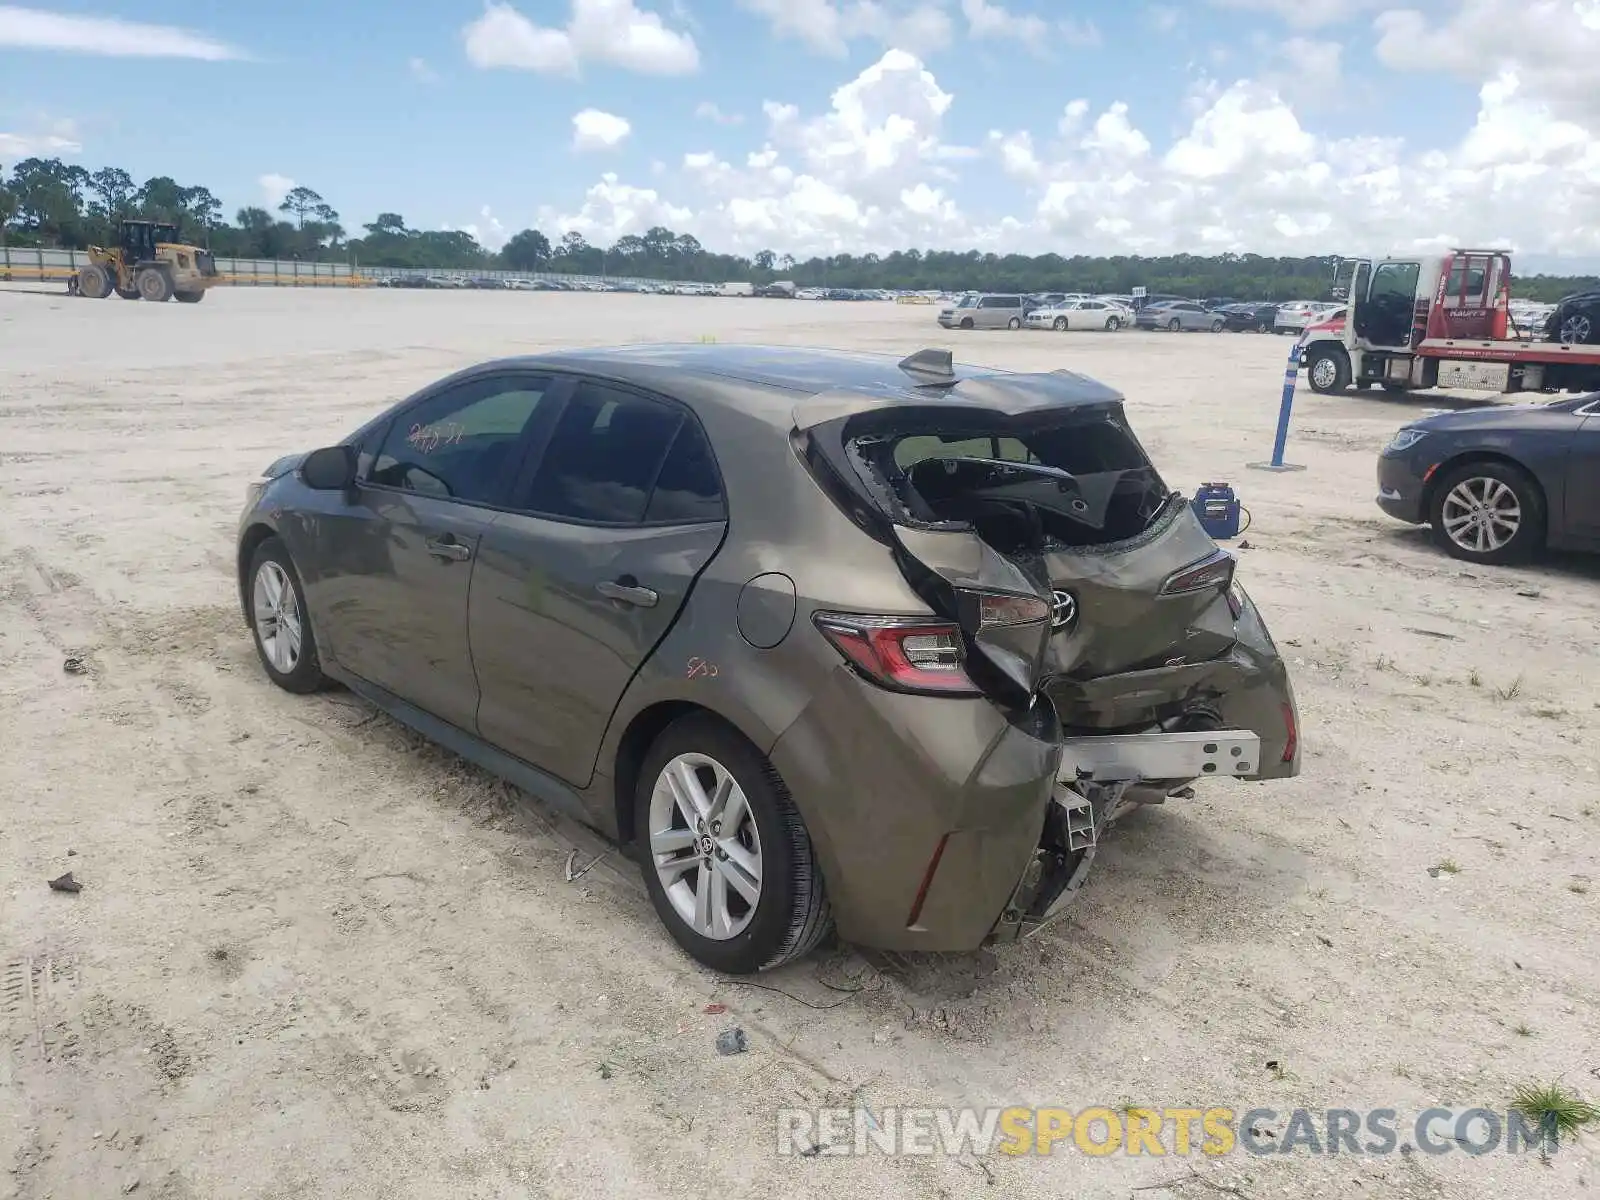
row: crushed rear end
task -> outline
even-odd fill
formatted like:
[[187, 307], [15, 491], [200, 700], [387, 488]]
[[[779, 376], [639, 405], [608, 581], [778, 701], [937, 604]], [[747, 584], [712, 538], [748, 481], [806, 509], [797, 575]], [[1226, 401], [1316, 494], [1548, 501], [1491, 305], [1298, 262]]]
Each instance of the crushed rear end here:
[[1060, 728], [1061, 758], [1040, 813], [1037, 842], [989, 931], [990, 940], [1012, 939], [1051, 920], [1082, 884], [1105, 825], [1135, 805], [1161, 802], [1209, 775], [1264, 781], [1298, 774], [1298, 715], [1287, 671], [1258, 612], [1235, 577], [1235, 560], [1210, 538], [1183, 497], [1165, 486], [1126, 420], [1119, 394], [1075, 374], [955, 376], [947, 357], [926, 351], [903, 364], [918, 386], [891, 396], [824, 394], [796, 410], [796, 450], [814, 477], [863, 530], [887, 545], [906, 580], [933, 612], [959, 628], [962, 675], [1017, 726]]

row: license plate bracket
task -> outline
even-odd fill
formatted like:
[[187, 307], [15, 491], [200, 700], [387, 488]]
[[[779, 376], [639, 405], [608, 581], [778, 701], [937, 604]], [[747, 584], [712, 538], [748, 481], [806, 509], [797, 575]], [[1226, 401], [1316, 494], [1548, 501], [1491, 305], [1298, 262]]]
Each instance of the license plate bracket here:
[[1065, 781], [1090, 780], [1100, 782], [1154, 780], [1185, 780], [1210, 777], [1251, 777], [1260, 767], [1261, 740], [1251, 731], [1232, 729], [1209, 731], [1158, 732], [1064, 739], [1060, 780]]

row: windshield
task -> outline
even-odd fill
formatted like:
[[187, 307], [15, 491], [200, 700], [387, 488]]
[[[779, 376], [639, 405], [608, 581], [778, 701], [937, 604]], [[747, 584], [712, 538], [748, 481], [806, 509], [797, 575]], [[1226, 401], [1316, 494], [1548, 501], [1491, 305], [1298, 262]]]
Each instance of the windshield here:
[[998, 551], [1106, 545], [1142, 534], [1164, 509], [1170, 494], [1119, 409], [1098, 406], [1053, 414], [1047, 423], [1030, 422], [1031, 428], [951, 428], [947, 418], [925, 417], [893, 432], [853, 438], [849, 447], [858, 471], [881, 484], [902, 511], [891, 515], [918, 524], [953, 522], [970, 525]]
[[957, 308], [966, 308], [977, 307], [979, 297], [968, 295], [961, 297], [956, 306]]

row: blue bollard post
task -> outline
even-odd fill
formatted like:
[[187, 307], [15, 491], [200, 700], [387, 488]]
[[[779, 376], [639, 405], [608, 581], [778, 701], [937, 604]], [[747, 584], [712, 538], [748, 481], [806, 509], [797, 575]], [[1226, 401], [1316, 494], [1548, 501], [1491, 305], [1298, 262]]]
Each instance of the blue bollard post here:
[[1298, 471], [1306, 469], [1303, 465], [1285, 463], [1284, 458], [1298, 374], [1301, 349], [1300, 340], [1296, 339], [1288, 357], [1271, 460], [1267, 462], [1254, 462], [1246, 465], [1252, 469], [1275, 471]]

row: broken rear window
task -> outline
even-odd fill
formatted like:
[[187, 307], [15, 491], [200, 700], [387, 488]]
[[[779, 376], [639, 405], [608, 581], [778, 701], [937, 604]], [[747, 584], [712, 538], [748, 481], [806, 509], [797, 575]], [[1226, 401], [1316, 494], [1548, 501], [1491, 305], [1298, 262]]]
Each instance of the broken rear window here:
[[1097, 407], [1052, 414], [1048, 420], [1030, 420], [1025, 429], [1011, 422], [953, 428], [936, 414], [897, 421], [895, 428], [852, 437], [847, 442], [853, 463], [879, 499], [888, 502], [895, 520], [917, 524], [959, 523], [971, 526], [998, 550], [1107, 545], [1140, 535], [1161, 515], [1171, 494], [1118, 409]]

